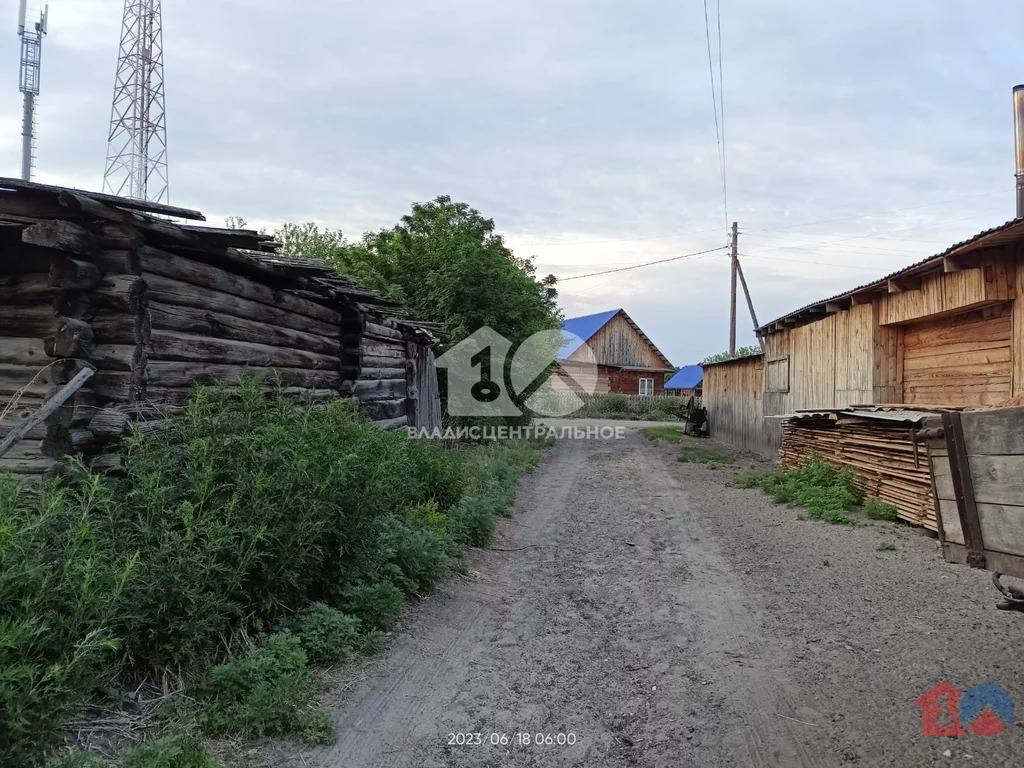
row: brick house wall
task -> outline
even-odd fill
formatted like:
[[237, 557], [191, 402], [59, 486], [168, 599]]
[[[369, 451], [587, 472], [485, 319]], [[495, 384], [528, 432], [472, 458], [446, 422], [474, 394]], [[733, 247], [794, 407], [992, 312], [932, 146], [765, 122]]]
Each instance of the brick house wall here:
[[[599, 379], [608, 381], [608, 387], [607, 391], [629, 395], [639, 395], [640, 378], [653, 379], [654, 385], [653, 394], [660, 395], [665, 393], [664, 385], [668, 374], [664, 372], [649, 372], [630, 370], [624, 370], [611, 366], [599, 366]], [[602, 386], [598, 390], [605, 390]]]

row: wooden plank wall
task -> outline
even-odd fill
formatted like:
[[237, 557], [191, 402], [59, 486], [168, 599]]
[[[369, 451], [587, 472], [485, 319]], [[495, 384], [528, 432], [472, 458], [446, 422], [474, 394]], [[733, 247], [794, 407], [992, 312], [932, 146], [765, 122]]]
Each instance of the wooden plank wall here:
[[1004, 403], [1011, 397], [1011, 346], [1013, 310], [1009, 302], [982, 309], [906, 326], [903, 337], [904, 387], [903, 401], [909, 404], [928, 404], [994, 406]]
[[1014, 250], [1016, 273], [1016, 299], [1013, 303], [1012, 336], [1011, 396], [1015, 398], [1024, 398], [1024, 247], [1018, 245]]
[[[636, 331], [620, 313], [611, 319], [605, 326], [586, 342], [586, 346], [593, 352], [596, 362], [601, 365], [637, 367], [645, 367], [655, 369], [665, 369], [665, 363], [642, 337]], [[578, 350], [570, 359], [582, 359]]]
[[744, 360], [706, 366], [704, 370], [704, 405], [708, 412], [710, 436], [739, 448], [773, 459], [779, 448], [781, 437], [781, 428], [778, 421], [764, 418], [762, 400], [764, 372], [764, 360], [762, 356], [755, 356]]
[[874, 346], [873, 312], [871, 305], [860, 305], [823, 318], [811, 324], [794, 328], [769, 336], [766, 341], [766, 359], [770, 361], [789, 358], [788, 392], [771, 392], [772, 386], [766, 387], [764, 415], [781, 415], [803, 409], [826, 409], [873, 402]]
[[877, 301], [880, 308], [879, 321], [881, 325], [896, 324], [960, 312], [986, 304], [1013, 300], [1016, 295], [1016, 263], [1011, 253], [1000, 250], [988, 256], [975, 267], [947, 273], [940, 272], [924, 277], [919, 290], [909, 290], [881, 295]]
[[[986, 550], [1024, 557], [1024, 407], [962, 414], [962, 421], [967, 452], [982, 531], [983, 546]], [[965, 545], [947, 451], [944, 447], [930, 449], [933, 477], [945, 541]]]

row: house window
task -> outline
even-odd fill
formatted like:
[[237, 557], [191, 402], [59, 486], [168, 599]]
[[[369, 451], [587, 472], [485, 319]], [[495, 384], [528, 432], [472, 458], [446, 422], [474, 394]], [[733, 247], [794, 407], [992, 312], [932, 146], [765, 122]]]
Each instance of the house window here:
[[654, 378], [641, 378], [639, 381], [639, 395], [644, 396], [652, 396], [654, 393]]

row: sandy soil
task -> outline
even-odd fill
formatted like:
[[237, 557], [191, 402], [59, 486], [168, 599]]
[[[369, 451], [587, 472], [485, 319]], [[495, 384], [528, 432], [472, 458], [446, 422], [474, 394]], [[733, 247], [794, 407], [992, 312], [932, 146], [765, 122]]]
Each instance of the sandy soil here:
[[[521, 486], [515, 518], [502, 525], [494, 549], [473, 553], [465, 571], [413, 608], [383, 655], [335, 671], [336, 692], [326, 703], [337, 713], [338, 739], [334, 746], [312, 749], [289, 743], [264, 744], [246, 754], [261, 763], [312, 768], [552, 767], [687, 766], [1007, 766], [1024, 764], [1024, 667], [1020, 660], [1024, 615], [998, 612], [988, 574], [942, 563], [935, 540], [907, 527], [872, 522], [851, 529], [804, 519], [798, 510], [774, 505], [759, 492], [729, 487], [734, 471], [676, 462], [676, 449], [640, 437], [637, 423], [616, 422], [631, 433], [625, 440], [561, 442], [546, 454], [538, 471]], [[996, 737], [925, 738], [916, 699], [944, 679], [964, 691], [981, 682], [999, 683], [1014, 696], [1019, 712], [1008, 731]], [[897, 552], [876, 551], [881, 540], [896, 542]], [[549, 735], [551, 744], [536, 744], [536, 734]]]

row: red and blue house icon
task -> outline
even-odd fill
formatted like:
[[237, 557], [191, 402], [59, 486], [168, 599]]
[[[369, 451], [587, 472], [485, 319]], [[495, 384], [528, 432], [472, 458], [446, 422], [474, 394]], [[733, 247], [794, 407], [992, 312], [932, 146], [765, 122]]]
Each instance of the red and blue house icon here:
[[965, 736], [969, 733], [985, 736], [995, 736], [1006, 730], [1014, 715], [1014, 703], [1008, 692], [998, 684], [986, 683], [975, 686], [965, 694], [948, 682], [944, 681], [915, 701], [915, 706], [922, 708], [922, 734], [929, 736]]

